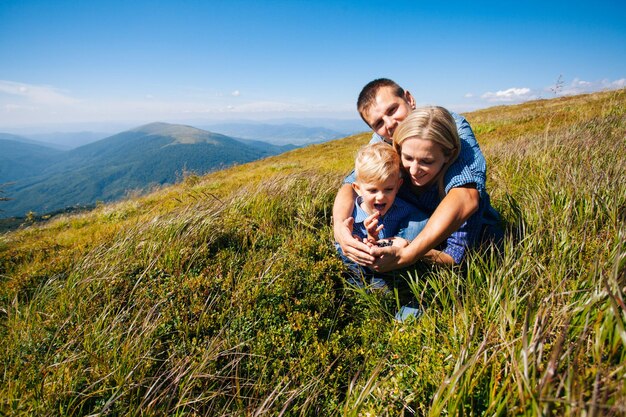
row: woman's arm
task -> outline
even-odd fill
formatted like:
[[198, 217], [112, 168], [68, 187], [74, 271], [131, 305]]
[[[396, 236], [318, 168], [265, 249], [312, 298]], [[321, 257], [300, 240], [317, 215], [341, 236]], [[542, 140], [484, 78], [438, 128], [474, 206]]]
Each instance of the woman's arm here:
[[377, 258], [372, 268], [377, 271], [384, 272], [408, 266], [419, 260], [424, 259], [439, 264], [455, 264], [454, 260], [450, 255], [433, 249], [462, 226], [479, 207], [479, 191], [471, 185], [462, 187], [452, 188], [438, 206], [419, 235], [405, 248], [396, 248], [392, 247], [382, 248], [374, 247], [370, 249], [370, 253]]
[[438, 264], [456, 264], [455, 259], [447, 253], [433, 249], [455, 232], [479, 209], [480, 195], [477, 189], [478, 184], [483, 186], [486, 175], [486, 164], [471, 127], [465, 118], [453, 113], [461, 143], [461, 153], [448, 172], [451, 176], [450, 181], [453, 185], [430, 218], [425, 227], [415, 239], [406, 248], [399, 250], [392, 248], [375, 248], [371, 251], [373, 255], [380, 255], [380, 258], [372, 268], [381, 271], [387, 271], [410, 265], [421, 259]]

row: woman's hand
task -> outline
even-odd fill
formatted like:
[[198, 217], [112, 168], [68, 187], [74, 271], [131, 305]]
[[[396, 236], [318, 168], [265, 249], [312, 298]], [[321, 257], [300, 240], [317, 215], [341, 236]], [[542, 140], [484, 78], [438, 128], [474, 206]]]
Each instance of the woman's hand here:
[[369, 267], [376, 271], [381, 272], [386, 272], [400, 268], [406, 267], [420, 260], [433, 264], [444, 265], [455, 265], [454, 259], [449, 255], [444, 252], [434, 249], [427, 252], [424, 256], [420, 257], [416, 254], [415, 246], [413, 242], [410, 243], [406, 246], [374, 247], [370, 248], [370, 254], [376, 258], [375, 263]]
[[374, 262], [370, 267], [371, 268], [378, 272], [387, 272], [404, 266], [402, 260], [406, 248], [404, 247], [393, 246], [381, 247], [374, 246], [370, 248], [370, 254], [376, 258]]

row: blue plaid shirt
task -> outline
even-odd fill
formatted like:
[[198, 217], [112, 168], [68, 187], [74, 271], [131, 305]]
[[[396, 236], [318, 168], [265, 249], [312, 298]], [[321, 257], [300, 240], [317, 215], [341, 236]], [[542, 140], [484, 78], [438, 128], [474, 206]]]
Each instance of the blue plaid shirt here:
[[[489, 196], [486, 190], [486, 162], [469, 124], [465, 118], [455, 113], [450, 112], [455, 120], [461, 144], [461, 150], [459, 156], [449, 168], [444, 176], [444, 190], [446, 194], [453, 188], [473, 184], [479, 192], [480, 197], [479, 208], [467, 221], [444, 242], [438, 248], [452, 257], [456, 263], [460, 263], [465, 255], [467, 248], [477, 245], [480, 241], [484, 225], [495, 225], [499, 219], [499, 213], [491, 206]], [[397, 195], [430, 216], [441, 202], [436, 184], [418, 195], [411, 190], [409, 185], [410, 180], [406, 179]], [[344, 183], [352, 183], [356, 180], [353, 172], [344, 179]], [[378, 135], [374, 133], [370, 143], [385, 141]]]
[[[379, 220], [379, 224], [385, 225], [379, 233], [379, 239], [386, 239], [398, 236], [406, 239], [405, 233], [410, 222], [421, 222], [425, 223], [427, 219], [426, 215], [417, 210], [411, 205], [404, 201], [400, 198], [396, 197], [392, 205], [386, 213]], [[367, 230], [364, 224], [365, 219], [369, 216], [361, 207], [362, 197], [358, 196], [355, 202], [355, 206], [352, 216], [354, 218], [353, 235], [357, 235], [362, 239], [367, 237]]]

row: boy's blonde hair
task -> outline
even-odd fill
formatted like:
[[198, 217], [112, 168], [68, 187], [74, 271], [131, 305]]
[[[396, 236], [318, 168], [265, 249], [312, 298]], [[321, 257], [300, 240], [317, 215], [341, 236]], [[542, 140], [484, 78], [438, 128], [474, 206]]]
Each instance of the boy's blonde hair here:
[[366, 145], [359, 149], [355, 162], [355, 173], [357, 182], [383, 182], [393, 176], [400, 178], [400, 159], [398, 154], [394, 148], [383, 142]]
[[444, 165], [438, 175], [438, 180], [439, 194], [443, 197], [444, 193], [443, 178], [448, 168], [458, 157], [460, 152], [461, 146], [456, 124], [453, 117], [445, 108], [437, 106], [425, 107], [415, 109], [399, 124], [394, 133], [393, 138], [393, 146], [400, 155], [403, 142], [409, 139], [415, 138], [432, 141], [440, 145], [444, 155], [449, 158]]

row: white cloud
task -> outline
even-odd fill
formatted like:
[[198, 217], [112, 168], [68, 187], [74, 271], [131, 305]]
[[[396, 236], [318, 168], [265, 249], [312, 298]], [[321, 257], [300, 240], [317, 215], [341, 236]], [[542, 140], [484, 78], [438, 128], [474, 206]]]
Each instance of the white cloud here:
[[626, 87], [626, 78], [622, 78], [611, 82], [611, 87], [615, 88], [616, 89], [620, 89]]
[[251, 102], [235, 106], [230, 109], [234, 112], [249, 113], [255, 113], [288, 112], [307, 112], [313, 109], [309, 108], [311, 107], [290, 103], [271, 101], [259, 101], [255, 102]]
[[520, 102], [530, 100], [537, 98], [536, 96], [532, 94], [531, 89], [525, 87], [521, 88], [514, 87], [505, 90], [501, 90], [496, 92], [487, 92], [482, 95], [481, 94], [481, 98], [489, 102]]
[[481, 95], [478, 101], [471, 92], [464, 95], [472, 104], [468, 107], [467, 102], [460, 105], [465, 111], [472, 110], [494, 104], [515, 104], [542, 98], [552, 98], [556, 96], [564, 96], [590, 93], [598, 91], [626, 88], [626, 78], [622, 78], [614, 80], [604, 79], [596, 81], [591, 81], [575, 78], [567, 83], [560, 76], [558, 82], [554, 84], [540, 89], [538, 88], [534, 89], [527, 87], [514, 87], [493, 92], [489, 91]]
[[29, 106], [10, 103], [9, 103], [2, 105], [2, 109], [8, 112], [30, 111], [36, 110], [38, 108], [34, 106]]
[[231, 93], [232, 96], [236, 97], [240, 96], [240, 91], [238, 90], [236, 90]]
[[545, 88], [544, 91], [550, 91], [554, 93], [556, 88], [558, 95], [573, 95], [596, 92], [597, 91], [620, 89], [626, 87], [626, 78], [623, 78], [612, 81], [605, 79], [597, 81], [590, 81], [582, 80], [578, 78], [574, 78], [570, 84], [564, 85], [558, 88], [554, 85]]
[[33, 85], [5, 80], [0, 80], [0, 99], [3, 96], [12, 96], [13, 99], [20, 99], [28, 103], [34, 104], [57, 105], [71, 105], [79, 102], [79, 100], [65, 94], [58, 89], [50, 86]]

